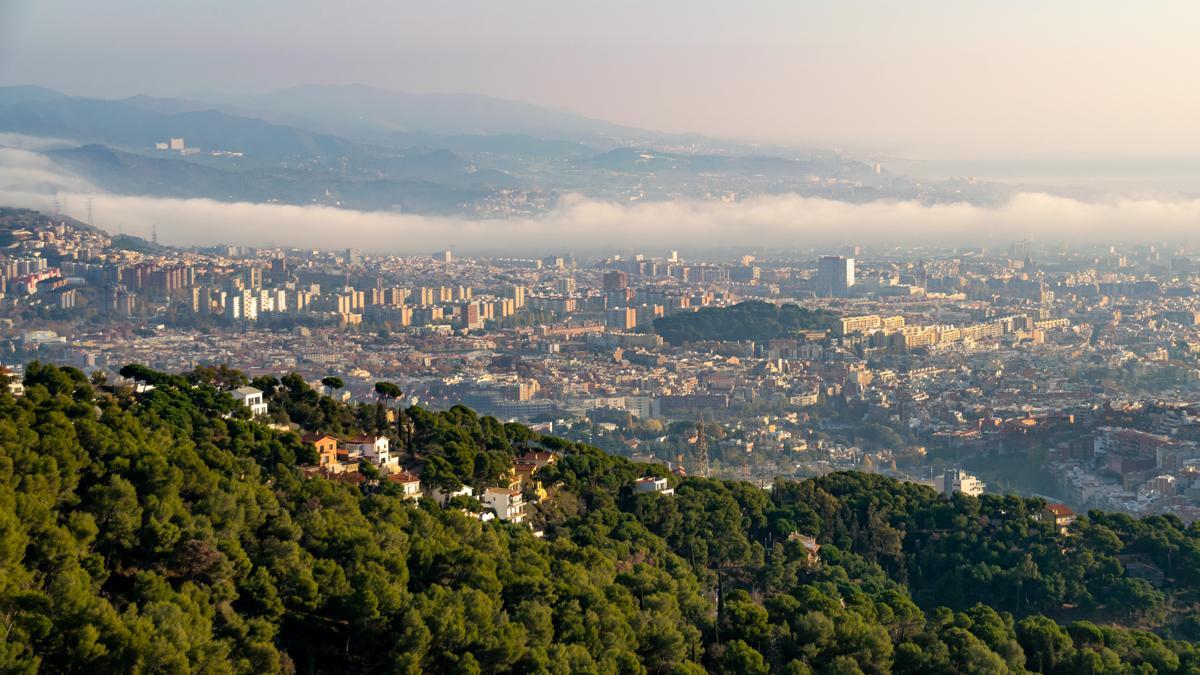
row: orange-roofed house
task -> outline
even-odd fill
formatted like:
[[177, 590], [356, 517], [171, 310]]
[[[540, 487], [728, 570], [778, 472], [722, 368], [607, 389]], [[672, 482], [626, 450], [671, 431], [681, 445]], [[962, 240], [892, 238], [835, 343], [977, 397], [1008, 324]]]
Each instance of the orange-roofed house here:
[[421, 495], [420, 479], [416, 475], [406, 471], [400, 471], [386, 475], [386, 480], [391, 483], [401, 486], [405, 499], [418, 500]]
[[318, 466], [324, 468], [330, 468], [338, 462], [338, 440], [333, 435], [312, 432], [302, 435], [303, 442], [314, 447], [318, 456]]

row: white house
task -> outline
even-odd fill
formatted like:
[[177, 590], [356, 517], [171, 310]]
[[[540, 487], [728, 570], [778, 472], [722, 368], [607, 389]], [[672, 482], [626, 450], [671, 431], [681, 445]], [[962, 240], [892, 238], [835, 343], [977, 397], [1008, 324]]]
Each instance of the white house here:
[[486, 488], [480, 498], [484, 506], [492, 510], [501, 521], [520, 523], [526, 519], [526, 504], [522, 494], [518, 491], [514, 491], [500, 487]]
[[985, 485], [978, 478], [959, 469], [949, 469], [941, 476], [935, 477], [934, 481], [936, 489], [944, 495], [950, 497], [957, 492], [977, 497], [983, 494]]
[[399, 465], [399, 458], [391, 455], [388, 438], [384, 436], [369, 435], [345, 440], [341, 446], [352, 453], [356, 452], [381, 467], [394, 467]]
[[646, 494], [651, 493], [667, 495], [673, 495], [674, 490], [668, 487], [668, 482], [666, 478], [644, 477], [636, 481], [634, 487], [634, 492], [638, 494]]
[[263, 397], [263, 392], [253, 387], [245, 386], [234, 390], [232, 394], [235, 399], [239, 401], [249, 409], [252, 415], [265, 415], [268, 411], [268, 406]]
[[404, 471], [400, 471], [387, 475], [387, 480], [400, 486], [403, 490], [404, 498], [415, 501], [420, 499], [421, 495], [421, 490], [419, 477], [411, 473]]

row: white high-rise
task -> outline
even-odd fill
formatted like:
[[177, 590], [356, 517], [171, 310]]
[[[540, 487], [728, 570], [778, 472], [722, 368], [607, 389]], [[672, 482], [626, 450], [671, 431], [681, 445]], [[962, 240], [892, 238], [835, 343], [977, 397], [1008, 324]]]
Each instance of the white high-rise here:
[[816, 283], [818, 294], [825, 296], [846, 296], [855, 284], [855, 259], [851, 257], [835, 256], [824, 256], [819, 259]]

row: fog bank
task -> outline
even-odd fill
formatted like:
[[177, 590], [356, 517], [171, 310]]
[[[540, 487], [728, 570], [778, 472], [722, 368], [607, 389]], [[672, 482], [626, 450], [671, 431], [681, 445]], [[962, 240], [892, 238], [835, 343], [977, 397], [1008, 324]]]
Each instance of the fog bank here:
[[771, 249], [819, 248], [852, 243], [872, 246], [933, 244], [968, 246], [1004, 244], [1015, 239], [1076, 243], [1123, 241], [1181, 242], [1191, 238], [1200, 222], [1200, 200], [1123, 199], [1089, 202], [1039, 193], [1023, 193], [998, 206], [983, 207], [966, 203], [936, 204], [889, 200], [858, 204], [792, 195], [758, 197], [732, 203], [709, 201], [673, 201], [620, 204], [567, 194], [547, 213], [533, 217], [478, 219], [345, 210], [331, 207], [222, 202], [209, 199], [177, 199], [104, 194], [61, 170], [43, 156], [22, 150], [0, 149], [0, 203], [50, 210], [56, 197], [66, 214], [86, 221], [89, 198], [97, 227], [148, 237], [156, 224], [159, 242], [175, 245], [227, 244], [324, 248], [354, 247], [382, 253], [424, 253], [450, 247], [462, 253], [530, 255], [553, 252], [600, 253], [636, 249], [678, 249], [682, 251], [728, 247]]

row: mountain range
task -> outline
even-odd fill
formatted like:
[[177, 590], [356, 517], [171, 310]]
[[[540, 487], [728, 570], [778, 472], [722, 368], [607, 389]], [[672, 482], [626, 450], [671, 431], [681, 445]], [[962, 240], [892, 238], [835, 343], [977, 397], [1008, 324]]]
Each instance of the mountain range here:
[[[691, 136], [672, 135], [625, 127], [535, 105], [471, 94], [417, 94], [385, 91], [359, 85], [312, 85], [210, 101], [141, 95], [118, 99], [77, 97], [37, 86], [0, 87], [0, 133], [55, 139], [72, 146], [45, 152], [48, 159], [107, 191], [123, 194], [305, 204], [439, 214], [502, 216], [534, 213], [554, 203], [558, 194], [575, 193], [611, 200], [696, 198], [788, 193], [861, 201], [882, 197], [938, 198], [936, 191], [829, 152], [758, 148]], [[986, 190], [977, 187], [978, 195], [950, 192], [947, 198], [987, 198]], [[164, 149], [163, 143], [182, 138], [187, 150]]]

